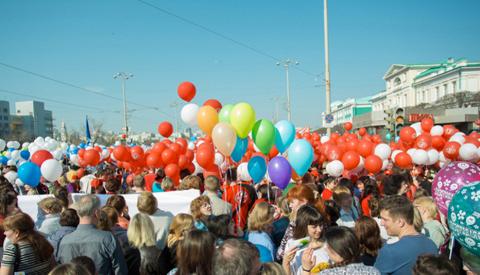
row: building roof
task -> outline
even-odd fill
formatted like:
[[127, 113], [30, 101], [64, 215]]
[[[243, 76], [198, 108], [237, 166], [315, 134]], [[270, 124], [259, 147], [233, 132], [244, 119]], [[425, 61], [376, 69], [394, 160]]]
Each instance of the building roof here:
[[434, 74], [440, 74], [457, 68], [468, 67], [480, 67], [480, 62], [472, 62], [468, 63], [466, 59], [462, 58], [455, 60], [453, 58], [449, 58], [448, 60], [444, 62], [430, 68], [422, 72], [415, 77], [415, 80]]

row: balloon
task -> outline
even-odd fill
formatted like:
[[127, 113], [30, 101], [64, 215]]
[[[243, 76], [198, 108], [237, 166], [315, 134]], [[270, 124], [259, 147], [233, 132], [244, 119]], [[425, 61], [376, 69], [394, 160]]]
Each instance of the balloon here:
[[41, 173], [40, 169], [35, 163], [31, 162], [26, 162], [20, 166], [17, 173], [20, 180], [24, 183], [32, 187], [36, 187], [39, 183], [41, 177]]
[[0, 158], [0, 164], [5, 165], [7, 165], [8, 161], [8, 158], [5, 156], [1, 155]]
[[128, 161], [130, 158], [130, 153], [128, 149], [123, 145], [122, 145], [115, 147], [113, 150], [113, 155], [116, 160], [121, 161]]
[[[86, 150], [83, 156], [84, 161], [88, 164], [86, 165], [96, 166], [100, 161], [100, 155], [97, 151], [93, 149], [88, 149], [90, 150]], [[43, 171], [42, 169], [42, 173], [43, 175]], [[42, 166], [43, 168], [43, 165]]]
[[349, 151], [345, 153], [344, 153], [342, 157], [341, 161], [343, 164], [345, 169], [350, 170], [351, 170], [357, 167], [360, 162], [360, 156], [357, 152], [353, 151]]
[[456, 126], [450, 125], [444, 125], [443, 128], [443, 134], [446, 139], [448, 139], [452, 136], [458, 131], [455, 127]]
[[413, 155], [412, 159], [415, 164], [420, 165], [426, 165], [428, 161], [429, 160], [428, 155], [426, 151], [422, 149], [417, 149], [413, 154]]
[[207, 105], [208, 106], [203, 106], [198, 110], [197, 117], [197, 122], [200, 129], [205, 133], [210, 136], [214, 127], [218, 122], [218, 114], [216, 110], [212, 107]]
[[343, 124], [343, 126], [346, 131], [350, 131], [351, 130], [353, 126], [351, 122], [347, 122]]
[[444, 132], [444, 130], [442, 126], [436, 125], [437, 126], [433, 126], [430, 130], [430, 133], [432, 137], [435, 136], [442, 136]]
[[410, 155], [404, 152], [399, 152], [401, 153], [396, 154], [395, 159], [394, 158], [395, 163], [398, 167], [406, 169], [411, 167], [412, 163], [412, 159]]
[[295, 126], [289, 121], [285, 120], [281, 120], [275, 124], [275, 145], [280, 153], [282, 153], [286, 151], [295, 138]]
[[357, 147], [357, 151], [361, 156], [366, 157], [367, 157], [373, 153], [374, 149], [374, 145], [370, 141], [363, 139], [358, 143]]
[[326, 149], [326, 151], [327, 159], [330, 161], [336, 160], [340, 160], [342, 159], [343, 151], [340, 147], [341, 146], [337, 146], [333, 145]]
[[434, 122], [433, 119], [429, 118], [425, 118], [421, 120], [421, 126], [422, 130], [428, 133], [432, 128], [434, 126]]
[[477, 165], [467, 162], [451, 162], [437, 173], [432, 183], [432, 196], [437, 204], [440, 212], [446, 215], [452, 198], [457, 191], [464, 186], [467, 186], [475, 182], [480, 181], [480, 169]]
[[224, 156], [223, 158], [222, 154], [218, 153], [215, 153], [214, 162], [216, 165], [220, 167], [223, 164], [224, 160]]
[[383, 160], [379, 157], [376, 155], [370, 155], [365, 159], [365, 163], [364, 165], [366, 170], [370, 173], [375, 174], [381, 171], [383, 164]]
[[360, 136], [363, 136], [367, 133], [366, 128], [362, 128], [364, 127], [360, 128], [358, 132]]
[[388, 141], [390, 141], [392, 137], [390, 132], [388, 132], [387, 134], [386, 132], [385, 139]]
[[218, 100], [214, 99], [208, 99], [208, 100], [204, 102], [203, 106], [209, 106], [213, 107], [218, 113], [222, 108], [222, 105]]
[[178, 96], [182, 99], [187, 102], [189, 102], [194, 98], [196, 93], [196, 89], [193, 83], [189, 82], [183, 82], [178, 86], [177, 90]]
[[2, 139], [0, 139], [0, 151], [3, 151], [6, 145], [6, 142]]
[[480, 219], [479, 215], [480, 211], [480, 182], [475, 182], [469, 186], [465, 186], [458, 191], [453, 197], [448, 209], [448, 221], [449, 227], [456, 241], [457, 241], [466, 249], [480, 258], [480, 236], [479, 232], [480, 224]]
[[446, 157], [450, 159], [456, 159], [459, 153], [459, 151], [461, 146], [458, 142], [452, 141], [450, 141], [446, 143], [444, 147], [443, 152], [445, 156]]
[[40, 169], [42, 175], [47, 181], [52, 182], [56, 181], [62, 174], [63, 170], [62, 168], [62, 164], [58, 161], [54, 159], [50, 159], [45, 161], [44, 161]]
[[230, 123], [230, 115], [232, 110], [234, 106], [235, 105], [230, 104], [226, 104], [228, 105], [223, 106], [219, 113], [219, 121], [221, 122]]
[[292, 167], [299, 176], [303, 176], [307, 171], [310, 167], [313, 160], [313, 149], [308, 141], [301, 139], [296, 139], [290, 146], [288, 150], [288, 159]]
[[374, 154], [378, 156], [383, 160], [387, 160], [390, 156], [391, 152], [391, 147], [384, 143], [380, 143], [375, 147]]
[[158, 153], [153, 151], [146, 157], [146, 163], [148, 167], [153, 168], [159, 168], [163, 166], [163, 164], [161, 154]]
[[180, 169], [178, 165], [173, 163], [171, 163], [166, 166], [164, 170], [166, 176], [172, 179], [179, 177], [180, 173]]
[[424, 149], [425, 150], [430, 148], [432, 144], [432, 139], [430, 135], [428, 134], [422, 134], [417, 137], [415, 142], [415, 146], [420, 149]]
[[[45, 150], [37, 150], [31, 157], [31, 161], [37, 165], [38, 167], [42, 167], [41, 166], [45, 160], [54, 158], [53, 157], [52, 155], [49, 151]], [[23, 182], [28, 184], [27, 182], [22, 180]]]
[[197, 162], [201, 167], [205, 169], [209, 169], [214, 163], [215, 157], [215, 155], [212, 149], [207, 147], [202, 147], [198, 149], [195, 157]]
[[171, 123], [167, 121], [163, 121], [165, 122], [160, 123], [158, 127], [158, 133], [164, 137], [167, 138], [173, 133], [173, 127]]
[[477, 151], [476, 153], [477, 148], [474, 144], [468, 143], [466, 144], [461, 145], [459, 152], [460, 158], [463, 160], [469, 161], [477, 159]]
[[281, 156], [278, 156], [271, 159], [268, 165], [268, 174], [272, 182], [278, 187], [283, 190], [287, 186], [291, 179], [292, 175], [292, 169], [289, 163], [285, 158]]
[[241, 160], [247, 150], [248, 146], [248, 138], [240, 139], [242, 138], [236, 137], [236, 142], [235, 147], [231, 154], [231, 157], [233, 161], [237, 162]]
[[261, 181], [264, 177], [267, 170], [267, 166], [264, 158], [260, 156], [254, 156], [256, 157], [252, 157], [248, 163], [248, 172], [254, 183], [257, 183]]
[[234, 129], [229, 124], [224, 122], [220, 122], [215, 125], [212, 132], [212, 138], [213, 142], [216, 147], [222, 154], [226, 156], [230, 156], [234, 149], [237, 141], [237, 137]]
[[252, 137], [256, 146], [258, 147], [263, 154], [267, 155], [270, 151], [275, 142], [275, 128], [273, 124], [268, 120], [262, 119], [257, 121], [254, 125], [252, 129]]
[[344, 167], [341, 161], [337, 160], [336, 160], [329, 162], [326, 167], [326, 171], [329, 175], [333, 177], [337, 177], [341, 176], [344, 170]]
[[401, 139], [402, 140], [407, 143], [410, 144], [414, 142], [416, 137], [416, 131], [414, 128], [407, 126], [405, 127], [403, 127], [400, 131], [400, 135], [399, 135]]
[[438, 162], [439, 158], [439, 153], [435, 149], [431, 149], [427, 151], [428, 156], [428, 160], [427, 165], [433, 165]]
[[235, 105], [231, 111], [230, 117], [230, 121], [237, 134], [241, 138], [246, 138], [251, 130], [255, 122], [256, 118], [254, 109], [247, 103], [242, 102]]
[[168, 148], [161, 153], [161, 155], [162, 161], [165, 165], [174, 163], [178, 163], [178, 154], [174, 151]]
[[237, 168], [237, 176], [240, 181], [244, 181], [247, 182], [252, 180], [248, 172], [248, 163], [246, 162], [242, 162]]
[[442, 151], [444, 147], [446, 142], [445, 142], [444, 138], [440, 135], [438, 136], [432, 136], [431, 141], [432, 147], [439, 151]]
[[197, 114], [199, 109], [198, 105], [197, 105], [193, 103], [189, 103], [184, 106], [183, 107], [181, 111], [181, 118], [183, 122], [190, 126], [192, 126], [196, 125], [197, 121]]
[[459, 144], [463, 144], [465, 141], [465, 137], [461, 134], [455, 134], [448, 140], [451, 142], [458, 142]]

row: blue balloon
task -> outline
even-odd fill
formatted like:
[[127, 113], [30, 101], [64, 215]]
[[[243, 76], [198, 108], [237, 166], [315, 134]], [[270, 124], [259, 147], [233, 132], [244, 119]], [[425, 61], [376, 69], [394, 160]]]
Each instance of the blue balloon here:
[[264, 158], [259, 156], [254, 156], [256, 157], [252, 157], [248, 163], [248, 171], [254, 183], [257, 183], [261, 181], [264, 177], [267, 170], [267, 166]]
[[78, 154], [79, 149], [78, 148], [74, 148], [72, 151], [72, 154]]
[[8, 158], [7, 157], [2, 155], [1, 157], [0, 155], [0, 163], [4, 165], [7, 165], [8, 161]]
[[36, 187], [39, 183], [41, 176], [41, 171], [39, 167], [35, 164], [31, 162], [25, 162], [25, 163], [21, 165], [18, 169], [17, 175], [23, 183], [27, 184], [32, 187]]
[[24, 160], [28, 160], [30, 156], [30, 152], [27, 150], [22, 150], [21, 152], [20, 150], [20, 155]]
[[313, 160], [313, 149], [310, 143], [303, 139], [296, 139], [291, 145], [288, 150], [288, 159], [292, 167], [299, 176], [303, 176], [307, 172], [310, 167]]
[[386, 140], [389, 141], [391, 140], [391, 134], [389, 133], [388, 132], [385, 136]]
[[240, 161], [246, 152], [248, 148], [248, 138], [246, 138], [242, 139], [237, 136], [237, 139], [235, 147], [231, 154], [231, 156], [232, 160], [236, 162]]
[[294, 140], [296, 132], [295, 127], [292, 123], [286, 120], [281, 120], [275, 124], [275, 143], [277, 150], [281, 153], [285, 152]]
[[78, 147], [81, 147], [79, 148], [84, 149], [86, 147], [85, 143], [81, 142], [83, 143], [80, 143]]

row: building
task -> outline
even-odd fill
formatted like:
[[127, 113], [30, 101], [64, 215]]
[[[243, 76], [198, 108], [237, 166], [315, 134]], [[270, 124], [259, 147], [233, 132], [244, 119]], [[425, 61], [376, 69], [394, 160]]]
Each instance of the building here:
[[15, 116], [16, 116], [14, 125], [16, 129], [23, 129], [26, 135], [32, 137], [36, 137], [40, 136], [45, 137], [53, 135], [53, 121], [52, 112], [48, 110], [45, 110], [44, 103], [36, 101], [25, 101], [21, 102], [15, 102]]
[[7, 101], [0, 101], [0, 137], [4, 138], [10, 135], [10, 109], [9, 102]]
[[[369, 113], [372, 111], [371, 97], [366, 97], [358, 99], [350, 98], [343, 101], [336, 101], [331, 104], [331, 115], [333, 116], [333, 120], [330, 124], [333, 126], [338, 125], [342, 125], [346, 122], [353, 122], [354, 117]], [[325, 118], [322, 123], [325, 125]]]

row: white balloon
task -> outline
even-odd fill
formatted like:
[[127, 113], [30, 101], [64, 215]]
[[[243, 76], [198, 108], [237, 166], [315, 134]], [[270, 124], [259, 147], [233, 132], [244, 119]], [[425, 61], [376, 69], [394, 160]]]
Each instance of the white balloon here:
[[192, 143], [191, 140], [188, 144], [188, 149], [193, 150], [195, 149], [195, 145], [193, 141]]
[[330, 176], [337, 177], [341, 176], [344, 170], [344, 166], [342, 162], [338, 160], [334, 160], [334, 161], [329, 162], [326, 167], [326, 171]]
[[16, 165], [16, 161], [12, 159], [11, 159], [7, 161], [7, 165], [10, 166], [15, 166]]
[[50, 182], [54, 182], [55, 181], [62, 175], [63, 169], [62, 171], [62, 166], [60, 162], [54, 159], [48, 159], [43, 162], [41, 166], [41, 173], [44, 178]]
[[416, 135], [417, 137], [422, 134], [422, 131], [421, 124], [422, 123], [418, 122], [411, 125], [411, 127], [415, 129], [416, 133]]
[[250, 181], [252, 180], [248, 172], [248, 163], [244, 162], [237, 167], [237, 176], [239, 180], [244, 181]]
[[29, 148], [27, 147], [31, 144], [28, 142], [24, 142], [21, 147], [24, 148]]
[[428, 156], [428, 160], [427, 165], [433, 165], [438, 162], [439, 159], [439, 155], [438, 151], [434, 149], [431, 149], [427, 151]]
[[70, 160], [73, 164], [78, 165], [78, 159], [79, 159], [78, 155], [74, 154], [71, 154], [70, 156]]
[[15, 150], [11, 152], [11, 159], [16, 160], [20, 159], [20, 152], [19, 150]]
[[196, 125], [197, 121], [197, 115], [199, 108], [199, 106], [193, 103], [189, 103], [184, 106], [181, 111], [181, 118], [183, 122], [191, 126], [192, 126]]
[[462, 145], [465, 141], [465, 139], [463, 135], [460, 134], [456, 134], [452, 136], [449, 140], [450, 142], [454, 142], [453, 141], [457, 142]]
[[52, 151], [56, 149], [58, 144], [57, 143], [55, 140], [51, 140], [45, 144], [45, 148], [50, 151]]
[[468, 143], [461, 145], [459, 152], [460, 157], [464, 160], [469, 161], [473, 160], [477, 158], [477, 148], [474, 144]]
[[109, 157], [110, 153], [107, 149], [103, 149], [101, 155], [101, 159], [104, 160], [102, 159], [107, 159]]
[[403, 152], [400, 150], [394, 150], [391, 155], [391, 160], [394, 161], [395, 161], [395, 158], [397, 154]]
[[34, 141], [35, 144], [40, 147], [43, 147], [45, 143], [45, 141], [43, 137], [37, 137]]
[[12, 141], [8, 141], [6, 145], [7, 148], [14, 148], [14, 142]]
[[32, 155], [37, 151], [41, 149], [36, 143], [31, 143], [33, 144], [30, 144], [28, 149], [30, 153], [30, 155]]
[[52, 154], [53, 158], [59, 161], [63, 159], [63, 154], [61, 150], [56, 150], [52, 152]]
[[387, 169], [389, 164], [389, 160], [388, 159], [384, 159], [386, 160], [383, 160], [382, 167], [381, 171], [382, 169], [382, 171]]
[[407, 154], [409, 154], [412, 158], [413, 160], [413, 156], [416, 150], [415, 148], [412, 148], [407, 150]]
[[224, 161], [224, 158], [222, 154], [220, 153], [215, 153], [215, 161], [214, 161], [216, 165], [220, 167]]
[[320, 140], [322, 144], [328, 141], [329, 141], [330, 137], [328, 136], [322, 136]]
[[383, 160], [387, 160], [390, 156], [391, 152], [391, 147], [384, 143], [379, 143], [375, 148], [374, 154], [378, 156]]
[[6, 173], [5, 172], [4, 176], [11, 184], [15, 184], [15, 181], [18, 177], [17, 173], [14, 171], [10, 171]]
[[422, 149], [417, 149], [413, 154], [413, 155], [412, 159], [414, 163], [419, 165], [423, 165], [427, 164], [428, 160], [429, 160], [428, 155], [426, 151]]
[[3, 139], [0, 139], [0, 151], [3, 151], [5, 149], [6, 143]]
[[432, 127], [430, 131], [431, 136], [442, 136], [444, 131], [442, 126], [436, 125]]

